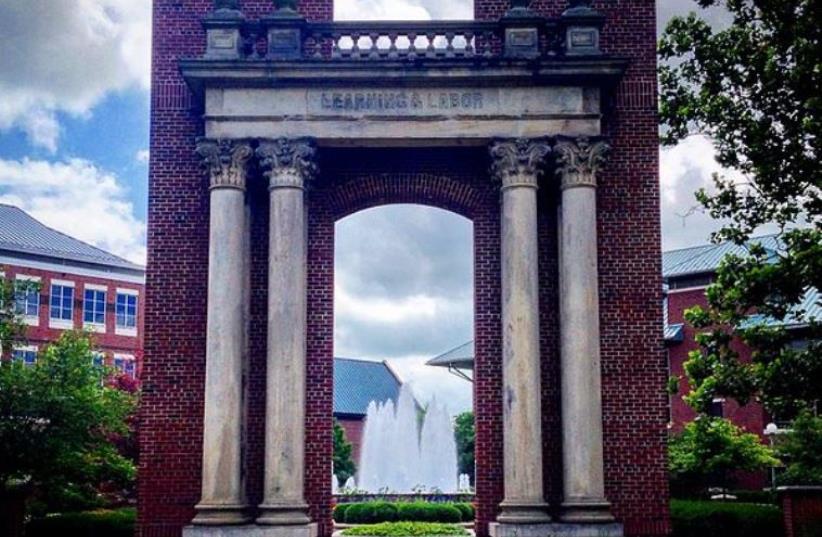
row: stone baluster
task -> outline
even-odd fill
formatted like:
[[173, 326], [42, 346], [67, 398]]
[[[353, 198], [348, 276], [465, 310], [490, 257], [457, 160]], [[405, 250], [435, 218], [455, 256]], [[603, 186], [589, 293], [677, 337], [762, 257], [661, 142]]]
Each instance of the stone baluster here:
[[317, 174], [316, 149], [312, 141], [306, 139], [292, 140], [261, 141], [257, 152], [262, 170], [269, 183], [270, 200], [267, 373], [264, 498], [257, 523], [263, 525], [308, 527], [309, 519], [304, 495], [307, 311], [307, 251], [305, 187]]
[[537, 190], [543, 162], [550, 151], [547, 141], [519, 139], [494, 142], [490, 149], [493, 173], [501, 183], [502, 199], [501, 227], [503, 356], [504, 499], [497, 521], [502, 524], [531, 524], [548, 522], [547, 505], [544, 499], [543, 481], [539, 325], [537, 218]]
[[196, 150], [210, 179], [210, 223], [206, 352], [206, 372], [202, 488], [202, 494], [193, 523], [199, 525], [230, 525], [248, 522], [242, 466], [243, 382], [246, 314], [244, 287], [248, 281], [244, 273], [248, 230], [245, 203], [248, 164], [254, 153], [248, 141], [200, 140]]
[[562, 192], [560, 215], [560, 327], [561, 353], [561, 397], [563, 432], [563, 457], [564, 495], [562, 521], [572, 523], [602, 523], [614, 521], [605, 497], [604, 480], [599, 311], [597, 253], [597, 214], [596, 199], [597, 173], [604, 163], [608, 145], [602, 141], [593, 142], [585, 138], [573, 140], [560, 140], [555, 148]]

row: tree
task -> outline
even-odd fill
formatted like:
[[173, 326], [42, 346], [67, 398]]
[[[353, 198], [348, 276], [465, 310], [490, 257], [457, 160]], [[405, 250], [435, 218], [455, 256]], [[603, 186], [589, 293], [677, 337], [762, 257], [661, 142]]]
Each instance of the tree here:
[[125, 486], [135, 478], [135, 465], [119, 453], [114, 443], [119, 436], [128, 434], [127, 420], [135, 408], [135, 396], [118, 389], [107, 382], [111, 372], [93, 365], [93, 355], [90, 339], [81, 333], [66, 332], [58, 342], [47, 347], [39, 353], [37, 362], [30, 367], [18, 362], [4, 363], [0, 368], [0, 496], [16, 487], [23, 487], [44, 499], [63, 501], [95, 495], [97, 486], [105, 481]]
[[340, 483], [344, 484], [348, 479], [356, 474], [356, 465], [352, 457], [353, 446], [346, 438], [344, 429], [335, 419], [333, 431], [333, 469]]
[[698, 488], [710, 485], [728, 486], [733, 472], [762, 470], [778, 464], [770, 449], [762, 444], [758, 436], [744, 431], [727, 420], [722, 418], [702, 417], [687, 424], [682, 433], [671, 437], [669, 441], [669, 471], [674, 487], [691, 488]]
[[473, 412], [467, 411], [458, 415], [455, 420], [455, 434], [457, 446], [459, 474], [468, 474], [473, 484], [475, 475], [475, 422]]
[[[713, 192], [699, 191], [696, 200], [724, 226], [713, 237], [714, 242], [729, 241], [743, 247], [744, 254], [726, 257], [707, 293], [708, 309], [693, 308], [685, 319], [702, 332], [696, 337], [701, 349], [692, 353], [685, 366], [692, 390], [685, 399], [697, 412], [706, 413], [714, 397], [729, 396], [744, 404], [756, 397], [772, 415], [789, 420], [805, 412], [815, 412], [822, 395], [822, 327], [810, 312], [821, 306], [822, 272], [822, 178], [818, 161], [822, 128], [822, 70], [818, 61], [822, 54], [821, 3], [816, 0], [697, 0], [702, 7], [723, 6], [734, 19], [730, 26], [716, 30], [696, 14], [671, 20], [660, 43], [661, 120], [665, 129], [662, 142], [672, 144], [691, 134], [705, 134], [713, 140], [720, 165], [736, 171], [742, 180], [715, 175]], [[768, 249], [750, 237], [764, 224], [773, 224], [780, 230], [777, 248]], [[752, 361], [744, 362], [731, 344], [736, 336], [752, 350]], [[787, 331], [786, 324], [802, 328], [803, 344], [796, 344], [796, 333]]]

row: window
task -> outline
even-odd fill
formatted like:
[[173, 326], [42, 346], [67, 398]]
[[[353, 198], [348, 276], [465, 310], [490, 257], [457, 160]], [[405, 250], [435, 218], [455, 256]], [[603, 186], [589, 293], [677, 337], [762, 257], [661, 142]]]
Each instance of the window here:
[[59, 322], [57, 324], [64, 324], [70, 327], [73, 317], [74, 287], [66, 282], [60, 282], [58, 283], [52, 282], [50, 298], [50, 320]]
[[104, 367], [105, 363], [105, 357], [103, 353], [98, 352], [94, 352], [93, 354], [92, 363], [94, 367], [100, 368]]
[[128, 355], [114, 355], [114, 366], [117, 371], [126, 376], [132, 379], [136, 379], [136, 362], [134, 356]]
[[711, 406], [709, 410], [709, 416], [717, 418], [724, 418], [724, 399], [717, 398], [713, 400]]
[[15, 285], [15, 310], [18, 315], [26, 316], [28, 322], [38, 319], [40, 302], [39, 278], [18, 276]]
[[86, 287], [84, 294], [84, 323], [90, 325], [105, 326], [106, 291], [101, 288], [91, 287]]
[[123, 330], [119, 333], [135, 333], [137, 325], [137, 317], [138, 297], [134, 292], [118, 290], [116, 297], [116, 327]]
[[23, 363], [27, 367], [31, 367], [35, 365], [37, 358], [37, 349], [34, 347], [20, 347], [22, 348], [17, 348], [12, 351], [12, 357], [13, 361]]

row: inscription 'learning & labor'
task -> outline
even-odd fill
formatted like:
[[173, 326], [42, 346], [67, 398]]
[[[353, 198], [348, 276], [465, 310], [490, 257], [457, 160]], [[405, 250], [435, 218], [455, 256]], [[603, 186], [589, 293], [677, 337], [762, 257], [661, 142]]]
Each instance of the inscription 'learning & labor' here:
[[484, 98], [482, 92], [472, 91], [449, 91], [425, 92], [403, 91], [365, 92], [323, 92], [320, 97], [321, 109], [328, 111], [392, 113], [407, 111], [439, 110], [446, 111], [471, 111], [484, 110]]

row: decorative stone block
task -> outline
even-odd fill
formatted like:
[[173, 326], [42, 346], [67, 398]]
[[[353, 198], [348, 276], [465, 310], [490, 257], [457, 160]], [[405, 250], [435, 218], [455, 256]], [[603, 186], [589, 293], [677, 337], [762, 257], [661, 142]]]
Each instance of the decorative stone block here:
[[183, 537], [317, 537], [317, 524], [312, 523], [307, 525], [283, 526], [260, 526], [252, 525], [230, 526], [188, 526], [183, 529]]
[[623, 525], [617, 523], [609, 524], [565, 524], [557, 523], [535, 524], [510, 524], [490, 523], [489, 528], [490, 537], [624, 537]]
[[572, 26], [567, 29], [566, 53], [573, 55], [581, 55], [600, 54], [599, 39], [599, 29], [596, 27], [586, 27]]
[[537, 57], [539, 54], [539, 33], [536, 27], [530, 28], [507, 28], [505, 32], [506, 39], [505, 46], [505, 53], [507, 57], [524, 58]]

